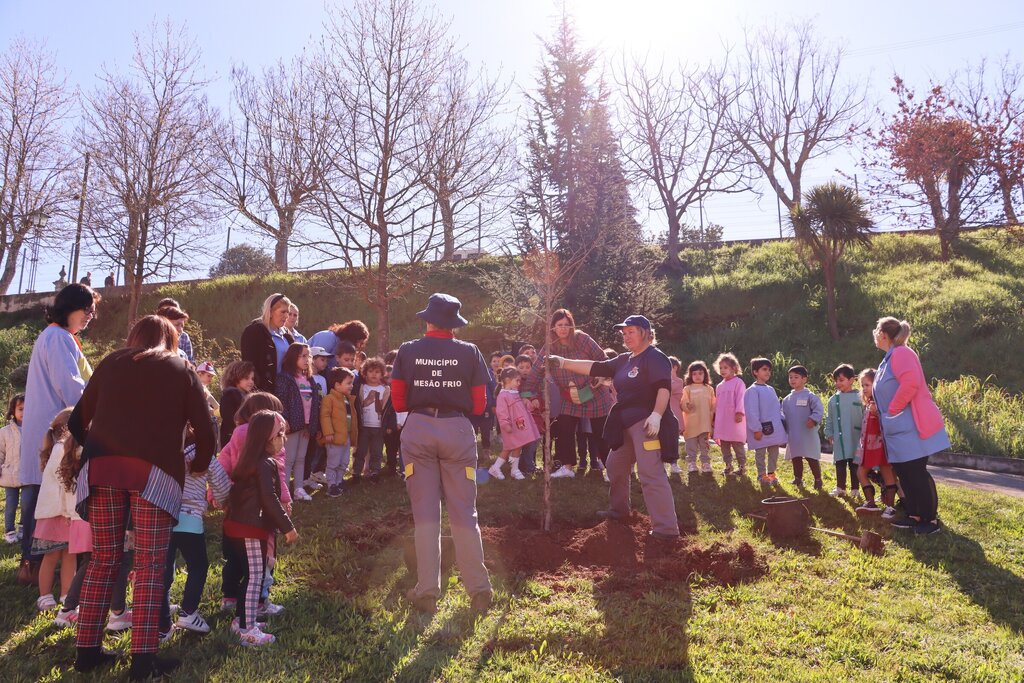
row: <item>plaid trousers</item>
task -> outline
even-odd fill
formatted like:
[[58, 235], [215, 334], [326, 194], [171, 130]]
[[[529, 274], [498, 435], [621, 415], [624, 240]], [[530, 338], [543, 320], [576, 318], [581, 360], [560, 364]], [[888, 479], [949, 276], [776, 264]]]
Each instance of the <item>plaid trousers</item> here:
[[135, 544], [134, 563], [133, 621], [131, 650], [133, 654], [154, 653], [158, 647], [158, 620], [164, 592], [163, 573], [174, 520], [170, 515], [141, 497], [141, 492], [105, 487], [92, 487], [88, 501], [89, 520], [93, 537], [93, 551], [81, 591], [76, 645], [80, 647], [97, 647], [101, 645], [104, 625], [115, 578], [122, 562], [126, 526], [130, 515], [133, 523]]

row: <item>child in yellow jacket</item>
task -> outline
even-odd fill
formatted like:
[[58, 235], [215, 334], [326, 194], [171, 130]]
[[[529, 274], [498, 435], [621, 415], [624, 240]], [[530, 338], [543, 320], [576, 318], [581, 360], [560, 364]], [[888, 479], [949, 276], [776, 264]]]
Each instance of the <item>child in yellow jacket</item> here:
[[344, 474], [349, 464], [351, 446], [358, 442], [358, 425], [349, 402], [354, 380], [354, 375], [351, 370], [340, 366], [330, 369], [327, 378], [329, 391], [320, 404], [320, 425], [324, 444], [327, 451], [326, 473], [329, 497], [338, 497], [342, 495]]

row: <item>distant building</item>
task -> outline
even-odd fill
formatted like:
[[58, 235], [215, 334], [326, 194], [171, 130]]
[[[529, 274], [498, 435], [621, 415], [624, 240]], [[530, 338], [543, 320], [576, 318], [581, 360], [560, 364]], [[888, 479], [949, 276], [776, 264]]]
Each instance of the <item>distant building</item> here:
[[479, 258], [487, 255], [487, 252], [481, 249], [469, 248], [457, 250], [453, 253], [452, 260], [457, 261]]

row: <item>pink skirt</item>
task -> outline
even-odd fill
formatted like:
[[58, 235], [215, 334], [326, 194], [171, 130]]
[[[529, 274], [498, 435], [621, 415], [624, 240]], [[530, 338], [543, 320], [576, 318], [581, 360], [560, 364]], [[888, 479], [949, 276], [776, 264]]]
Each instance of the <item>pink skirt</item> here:
[[51, 517], [49, 518], [37, 519], [34, 532], [33, 537], [37, 539], [59, 543], [68, 543], [70, 536], [71, 522], [70, 518], [64, 517]]
[[69, 553], [76, 554], [92, 552], [92, 541], [91, 528], [89, 522], [77, 519], [72, 521], [70, 530], [69, 541]]

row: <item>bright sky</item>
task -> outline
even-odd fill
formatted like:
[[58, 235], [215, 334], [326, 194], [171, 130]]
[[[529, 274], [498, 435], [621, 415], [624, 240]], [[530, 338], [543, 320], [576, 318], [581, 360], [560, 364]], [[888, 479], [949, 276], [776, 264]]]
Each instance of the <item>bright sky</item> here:
[[[850, 53], [846, 63], [850, 77], [868, 79], [874, 95], [885, 99], [894, 71], [913, 85], [925, 86], [930, 75], [942, 80], [950, 71], [985, 57], [994, 60], [1014, 49], [1024, 35], [1024, 5], [997, 0], [977, 0], [968, 4], [946, 0], [863, 1], [856, 3], [825, 3], [808, 1], [718, 0], [698, 3], [688, 0], [568, 0], [584, 46], [601, 48], [610, 68], [624, 50], [667, 60], [704, 60], [741, 41], [743, 26], [769, 18], [815, 17], [823, 36], [842, 42]], [[46, 40], [72, 84], [91, 90], [102, 66], [124, 65], [131, 59], [133, 31], [143, 31], [154, 18], [186, 22], [202, 51], [206, 75], [213, 79], [209, 93], [214, 104], [226, 105], [230, 92], [227, 76], [233, 63], [255, 68], [295, 54], [321, 34], [325, 11], [324, 0], [178, 0], [164, 3], [117, 0], [86, 2], [66, 0], [0, 0], [0, 51], [18, 34]], [[470, 62], [515, 79], [518, 87], [531, 88], [540, 53], [539, 37], [550, 35], [561, 5], [553, 0], [438, 0], [438, 9], [451, 17], [451, 28]], [[779, 234], [775, 197], [746, 195], [708, 204], [706, 219], [724, 225], [727, 240]], [[835, 168], [853, 172], [850, 154], [826, 159], [806, 171], [804, 187], [835, 177]], [[46, 254], [39, 266], [37, 290], [56, 278], [66, 254]], [[212, 236], [208, 253], [194, 272], [177, 277], [202, 277], [224, 248], [224, 234]], [[640, 202], [639, 218], [651, 230], [662, 230], [663, 219]], [[103, 281], [97, 264], [90, 264], [84, 246], [81, 273], [92, 269], [96, 285]], [[258, 240], [232, 232], [232, 243]]]

